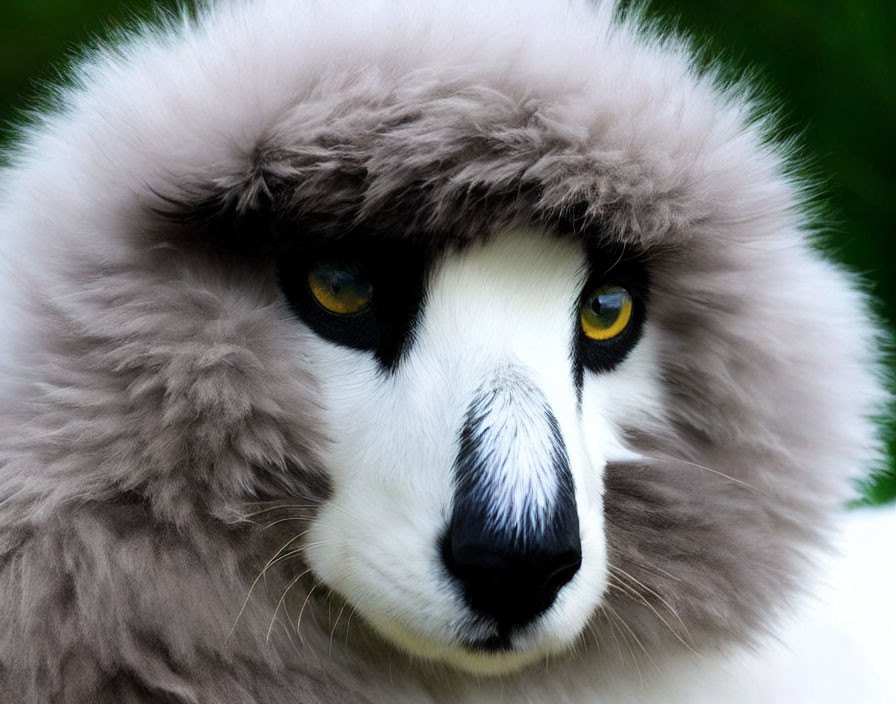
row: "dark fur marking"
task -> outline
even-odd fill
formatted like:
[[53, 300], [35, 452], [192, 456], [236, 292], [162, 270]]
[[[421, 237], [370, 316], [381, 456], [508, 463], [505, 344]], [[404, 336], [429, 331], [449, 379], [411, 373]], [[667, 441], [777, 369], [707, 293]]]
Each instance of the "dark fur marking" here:
[[[277, 261], [280, 285], [293, 311], [318, 334], [331, 341], [350, 348], [372, 351], [384, 370], [393, 370], [413, 341], [417, 321], [424, 302], [426, 278], [435, 254], [412, 244], [379, 237], [369, 233], [365, 236], [349, 236], [337, 247], [289, 250], [279, 255]], [[374, 287], [369, 309], [355, 315], [335, 315], [322, 308], [314, 299], [308, 287], [308, 272], [316, 261], [349, 262], [358, 266]]]
[[[626, 252], [624, 248], [591, 246], [587, 248], [590, 273], [574, 311], [574, 328], [577, 334], [573, 355], [574, 377], [580, 402], [585, 369], [595, 373], [608, 372], [623, 362], [640, 339], [648, 305], [649, 279], [647, 268], [637, 252]], [[622, 286], [629, 291], [633, 299], [632, 319], [619, 335], [607, 340], [594, 340], [587, 337], [582, 330], [579, 319], [581, 308], [595, 289], [608, 283]]]

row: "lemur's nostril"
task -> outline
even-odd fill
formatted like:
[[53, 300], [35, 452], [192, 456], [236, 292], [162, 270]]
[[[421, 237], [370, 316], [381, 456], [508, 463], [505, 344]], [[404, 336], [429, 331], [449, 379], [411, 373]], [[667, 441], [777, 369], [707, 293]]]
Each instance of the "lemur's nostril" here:
[[502, 633], [507, 633], [513, 628], [527, 624], [553, 604], [560, 589], [572, 579], [580, 567], [582, 558], [578, 532], [560, 530], [531, 544], [524, 544], [499, 535], [470, 530], [463, 517], [456, 515], [441, 542], [442, 558], [447, 569], [460, 583], [470, 606], [473, 610], [496, 621]]

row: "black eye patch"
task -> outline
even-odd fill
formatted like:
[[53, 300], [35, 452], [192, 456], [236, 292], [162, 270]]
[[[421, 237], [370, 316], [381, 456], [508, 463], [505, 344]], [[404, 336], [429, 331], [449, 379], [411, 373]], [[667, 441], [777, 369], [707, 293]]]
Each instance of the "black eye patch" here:
[[[277, 273], [282, 291], [295, 314], [321, 337], [345, 347], [372, 352], [384, 370], [394, 369], [411, 343], [424, 302], [428, 277], [432, 264], [443, 252], [427, 250], [423, 243], [369, 236], [349, 237], [324, 247], [283, 249], [276, 257]], [[609, 371], [622, 362], [640, 338], [647, 305], [648, 279], [646, 266], [639, 257], [608, 249], [593, 249], [588, 252], [589, 274], [574, 311], [576, 333], [572, 353], [576, 386], [581, 391], [585, 369], [597, 373]], [[612, 327], [612, 305], [618, 305], [621, 289], [630, 305], [625, 325], [605, 339], [594, 339], [594, 324]], [[347, 285], [354, 293], [354, 299], [331, 300], [321, 294], [341, 296]]]
[[[625, 359], [640, 339], [647, 310], [649, 287], [649, 278], [646, 264], [638, 254], [629, 254], [608, 248], [589, 250], [588, 257], [590, 274], [583, 287], [575, 309], [574, 371], [577, 388], [581, 390], [585, 369], [597, 373], [610, 371]], [[614, 309], [621, 298], [626, 301], [625, 319], [619, 318], [618, 330], [613, 327], [615, 318], [624, 313]], [[606, 326], [607, 335], [595, 335], [592, 327], [598, 324]], [[609, 313], [613, 314], [601, 321]], [[601, 310], [601, 301], [605, 309]]]
[[[421, 245], [402, 241], [390, 241], [371, 236], [360, 238], [349, 238], [335, 246], [310, 249], [288, 249], [277, 255], [277, 274], [281, 288], [292, 310], [313, 330], [323, 338], [352, 349], [371, 351], [384, 369], [393, 369], [411, 342], [425, 293], [426, 280], [432, 257]], [[369, 301], [355, 312], [347, 315], [336, 306], [324, 306], [314, 290], [324, 274], [335, 280], [334, 271], [345, 272], [344, 279], [350, 275], [353, 285], [362, 286]]]

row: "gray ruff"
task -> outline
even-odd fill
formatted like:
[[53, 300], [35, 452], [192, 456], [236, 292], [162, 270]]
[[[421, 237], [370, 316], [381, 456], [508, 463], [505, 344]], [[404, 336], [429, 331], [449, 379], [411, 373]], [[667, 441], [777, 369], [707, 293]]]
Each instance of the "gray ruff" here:
[[[200, 2], [197, 19], [169, 18], [81, 61], [73, 87], [60, 89], [57, 108], [24, 132], [0, 178], [3, 331], [0, 359], [0, 700], [10, 702], [247, 702], [316, 704], [445, 701], [462, 676], [405, 658], [352, 622], [353, 638], [333, 635], [326, 611], [343, 605], [308, 577], [292, 585], [291, 620], [307, 601], [300, 640], [270, 623], [279, 596], [304, 569], [300, 554], [279, 561], [240, 611], [254, 579], [290, 533], [264, 527], [280, 517], [308, 521], [328, 495], [327, 471], [315, 458], [324, 440], [315, 422], [323, 380], [300, 363], [302, 339], [278, 295], [267, 261], [283, 247], [372, 230], [432, 243], [481, 238], [516, 224], [539, 226], [640, 251], [652, 275], [650, 322], [657, 330], [666, 412], [645, 426], [624, 428], [627, 443], [650, 460], [605, 468], [606, 529], [611, 564], [640, 584], [640, 602], [620, 587], [605, 597], [649, 657], [748, 641], [774, 624], [807, 581], [813, 551], [825, 545], [831, 520], [855, 477], [874, 460], [878, 446], [869, 417], [885, 397], [875, 377], [877, 334], [859, 285], [813, 248], [803, 186], [792, 174], [787, 146], [776, 144], [749, 91], [697, 70], [687, 45], [617, 13], [609, 3], [449, 2], [292, 3], [285, 0]], [[620, 655], [599, 646], [616, 638], [608, 611], [600, 610], [576, 655], [506, 680], [546, 702], [573, 702], [565, 687], [600, 692]]]

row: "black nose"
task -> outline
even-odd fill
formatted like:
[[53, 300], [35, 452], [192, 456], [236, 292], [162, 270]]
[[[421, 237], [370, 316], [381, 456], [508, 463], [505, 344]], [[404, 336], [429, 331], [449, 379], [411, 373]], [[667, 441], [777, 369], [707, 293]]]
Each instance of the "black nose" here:
[[494, 378], [477, 393], [470, 405], [460, 432], [458, 452], [455, 462], [455, 490], [452, 514], [440, 546], [443, 563], [462, 590], [470, 608], [497, 626], [497, 634], [488, 637], [488, 647], [506, 645], [514, 628], [526, 625], [553, 604], [560, 589], [572, 579], [580, 567], [582, 558], [575, 492], [569, 458], [557, 420], [540, 391], [530, 381], [521, 367], [501, 367]]
[[577, 520], [573, 531], [565, 529], [573, 526], [562, 526], [560, 530], [549, 530], [545, 536], [527, 543], [495, 533], [483, 532], [482, 524], [455, 513], [449, 529], [442, 540], [442, 558], [448, 570], [460, 583], [470, 607], [476, 612], [495, 620], [501, 633], [507, 635], [513, 628], [527, 624], [553, 604], [560, 589], [572, 579], [580, 567], [582, 558]]

